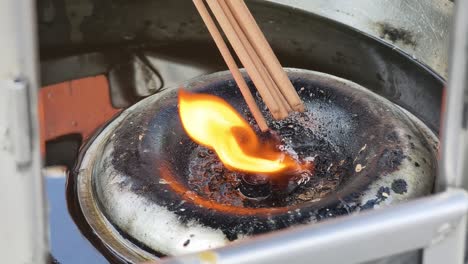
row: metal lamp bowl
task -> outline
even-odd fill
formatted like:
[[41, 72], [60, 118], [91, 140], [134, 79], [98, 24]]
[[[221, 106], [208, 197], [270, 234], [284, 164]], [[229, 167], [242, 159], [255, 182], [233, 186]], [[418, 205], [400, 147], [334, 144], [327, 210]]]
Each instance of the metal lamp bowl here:
[[[407, 111], [376, 94], [352, 82], [323, 73], [297, 69], [287, 69], [288, 74], [307, 108], [308, 121], [300, 124], [300, 138], [291, 138], [291, 148], [315, 149], [317, 140], [326, 140], [327, 151], [335, 153], [336, 163], [347, 158], [348, 166], [335, 190], [324, 197], [287, 206], [254, 208], [236, 205], [219, 204], [190, 189], [187, 183], [188, 165], [192, 153], [197, 145], [190, 140], [181, 127], [177, 109], [177, 87], [170, 88], [143, 100], [124, 111], [91, 140], [82, 151], [80, 159], [72, 176], [77, 204], [87, 224], [112, 253], [127, 261], [140, 261], [164, 255], [176, 255], [225, 245], [231, 241], [293, 225], [314, 222], [344, 214], [398, 203], [431, 193], [437, 166], [436, 153], [438, 141], [435, 135], [419, 120]], [[188, 81], [183, 86], [191, 91], [215, 94], [225, 99], [242, 113], [246, 113], [246, 106], [229, 72], [219, 72]], [[271, 127], [279, 129], [286, 124], [298, 120], [274, 121], [269, 119]]]

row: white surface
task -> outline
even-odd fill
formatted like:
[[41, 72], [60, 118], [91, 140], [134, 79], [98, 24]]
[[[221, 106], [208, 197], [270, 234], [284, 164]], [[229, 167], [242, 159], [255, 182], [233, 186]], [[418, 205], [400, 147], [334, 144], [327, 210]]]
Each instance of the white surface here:
[[[378, 23], [387, 23], [396, 28], [408, 30], [414, 35], [414, 39], [417, 44], [413, 46], [400, 42], [392, 43], [410, 55], [428, 65], [441, 75], [442, 77], [447, 78], [448, 72], [448, 54], [453, 3], [448, 0], [329, 0], [269, 0], [269, 1], [287, 5], [308, 11], [348, 25], [376, 37], [380, 37], [381, 33]], [[384, 39], [384, 41], [391, 43], [392, 42]]]
[[15, 160], [14, 133], [11, 128], [14, 108], [11, 104], [14, 100], [10, 96], [6, 87], [0, 85], [0, 184], [1, 188], [0, 195], [0, 249], [1, 263], [21, 264], [30, 263], [44, 263], [47, 255], [47, 241], [45, 225], [45, 217], [42, 181], [40, 173], [40, 165], [39, 142], [37, 120], [37, 63], [35, 26], [36, 22], [33, 0], [1, 0], [0, 7], [0, 80], [14, 80], [19, 78], [27, 80], [29, 92], [29, 109], [24, 110], [29, 112], [32, 118], [31, 127], [31, 148], [20, 150], [31, 152], [32, 162], [18, 166]]

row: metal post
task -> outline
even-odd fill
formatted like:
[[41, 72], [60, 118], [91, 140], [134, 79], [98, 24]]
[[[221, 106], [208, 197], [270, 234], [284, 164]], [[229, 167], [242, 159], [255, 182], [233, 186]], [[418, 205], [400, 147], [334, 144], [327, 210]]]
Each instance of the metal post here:
[[467, 218], [466, 215], [454, 222], [448, 222], [440, 226], [435, 236], [428, 247], [424, 248], [423, 255], [423, 264], [455, 263], [464, 263], [465, 251], [466, 227], [466, 222]]
[[163, 264], [199, 264], [206, 263], [245, 264], [250, 263], [261, 264], [286, 263], [291, 264], [312, 263], [361, 263], [417, 249], [424, 249], [424, 264], [441, 263], [462, 264], [464, 255], [464, 242], [468, 197], [466, 192], [462, 190], [449, 190], [441, 194], [427, 197], [385, 209], [371, 211], [353, 216], [348, 216], [326, 221], [322, 223], [280, 231], [260, 236], [221, 248], [190, 255], [168, 259], [158, 263]]
[[0, 235], [0, 258], [2, 263], [45, 263], [48, 254], [43, 185], [40, 172], [41, 164], [39, 149], [39, 137], [37, 103], [38, 80], [37, 69], [38, 58], [37, 53], [35, 0], [1, 0], [0, 5], [0, 167], [0, 210], [1, 214]]
[[[445, 190], [448, 188], [463, 188], [468, 191], [468, 157], [467, 153], [468, 149], [468, 41], [468, 16], [465, 15], [468, 8], [468, 0], [458, 0], [455, 4], [454, 29], [453, 27], [451, 43], [448, 87], [445, 90], [445, 99], [442, 119], [443, 123], [442, 132], [442, 146], [440, 166], [438, 181], [436, 186], [439, 191]], [[448, 223], [438, 231], [443, 241], [436, 240], [428, 247], [424, 251], [423, 258], [424, 264], [441, 263], [463, 263], [464, 259], [466, 234], [467, 217], [466, 215], [457, 223]]]
[[442, 147], [438, 188], [439, 190], [443, 190], [448, 187], [462, 187], [468, 190], [468, 177], [464, 176], [468, 173], [468, 166], [465, 161], [465, 152], [468, 147], [468, 126], [467, 128], [468, 101], [467, 95], [468, 87], [468, 17], [466, 13], [468, 9], [468, 0], [458, 0], [455, 7], [456, 13], [454, 19], [454, 28], [452, 34], [450, 66], [448, 85], [446, 90], [445, 108], [443, 114]]

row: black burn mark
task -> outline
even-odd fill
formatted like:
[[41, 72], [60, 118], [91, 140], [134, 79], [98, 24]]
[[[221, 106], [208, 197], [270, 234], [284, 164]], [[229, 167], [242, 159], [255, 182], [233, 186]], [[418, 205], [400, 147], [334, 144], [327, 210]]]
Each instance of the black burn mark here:
[[386, 139], [392, 142], [398, 142], [398, 138], [399, 139], [397, 132], [396, 134], [396, 131], [393, 131], [391, 132], [386, 135]]
[[406, 156], [401, 149], [391, 149], [385, 148], [378, 162], [380, 167], [393, 171], [401, 164], [403, 160]]
[[112, 158], [111, 163], [115, 169], [125, 175], [135, 175], [144, 180], [148, 180], [145, 184], [153, 182], [147, 179], [146, 175], [151, 175], [149, 167], [152, 165], [145, 158], [141, 149], [142, 142], [141, 142], [140, 138], [144, 137], [149, 131], [150, 116], [142, 116], [137, 113], [133, 113], [128, 116], [120, 127], [115, 130], [115, 134], [112, 136], [114, 140], [113, 139], [114, 152], [111, 154]]
[[417, 45], [414, 34], [408, 30], [403, 28], [398, 28], [393, 26], [388, 23], [384, 22], [379, 22], [381, 23], [377, 23], [378, 28], [380, 37], [387, 40], [391, 41], [393, 43], [401, 42], [401, 43], [415, 47]]
[[373, 209], [376, 205], [378, 205], [382, 202], [386, 200], [389, 196], [391, 191], [389, 187], [380, 187], [376, 194], [376, 198], [374, 199], [368, 200], [364, 205], [360, 206], [360, 209], [363, 210]]
[[322, 221], [329, 218], [333, 218], [339, 216], [347, 215], [348, 214], [356, 209], [356, 207], [352, 207], [346, 206], [347, 205], [341, 203], [333, 207], [329, 207], [320, 209], [316, 211], [315, 217], [318, 221]]
[[398, 194], [402, 194], [407, 192], [407, 182], [405, 180], [401, 179], [396, 179], [398, 180], [394, 180], [391, 187], [394, 192]]
[[362, 211], [363, 210], [373, 209], [376, 204], [378, 204], [378, 200], [376, 199], [371, 199], [373, 200], [368, 200], [365, 204], [360, 207]]
[[190, 244], [190, 239], [189, 239], [187, 240], [183, 243], [183, 246], [186, 247]]
[[390, 188], [388, 187], [380, 187], [377, 193], [377, 198], [382, 201], [386, 200], [388, 197], [390, 193]]

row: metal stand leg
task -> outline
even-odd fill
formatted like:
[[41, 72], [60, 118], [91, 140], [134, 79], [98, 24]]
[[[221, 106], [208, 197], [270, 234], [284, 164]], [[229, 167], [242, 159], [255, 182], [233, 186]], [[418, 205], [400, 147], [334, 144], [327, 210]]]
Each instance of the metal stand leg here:
[[48, 243], [46, 223], [46, 214], [41, 172], [41, 159], [39, 151], [39, 137], [37, 103], [38, 78], [37, 73], [38, 59], [37, 55], [35, 1], [31, 0], [0, 0], [0, 7], [0, 151], [0, 185], [2, 189], [0, 193], [0, 210], [1, 214], [0, 235], [0, 256], [2, 263], [23, 264], [35, 263], [39, 264], [46, 263], [48, 255]]
[[465, 216], [457, 222], [447, 223], [441, 225], [437, 231], [438, 235], [433, 239], [432, 244], [424, 249], [423, 258], [423, 264], [438, 264], [442, 263], [451, 264], [460, 264], [464, 263], [465, 249], [465, 239], [466, 233], [467, 217]]
[[466, 213], [468, 209], [468, 194], [463, 190], [450, 189], [443, 193], [427, 197], [389, 208], [362, 213], [358, 215], [343, 217], [316, 224], [294, 228], [260, 236], [224, 247], [186, 256], [165, 259], [159, 264], [195, 264], [210, 263], [263, 264], [286, 263], [290, 264], [315, 263], [362, 263], [418, 249], [424, 249], [423, 264], [463, 264], [466, 223]]

